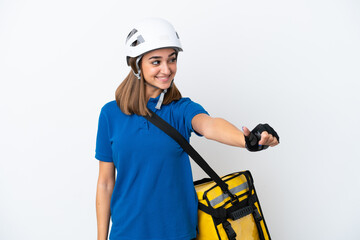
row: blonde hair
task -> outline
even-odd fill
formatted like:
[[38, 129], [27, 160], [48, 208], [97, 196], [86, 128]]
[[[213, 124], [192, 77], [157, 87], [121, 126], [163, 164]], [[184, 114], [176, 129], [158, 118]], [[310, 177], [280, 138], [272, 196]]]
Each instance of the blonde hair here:
[[[142, 73], [140, 80], [135, 76], [133, 71], [137, 72], [136, 62], [136, 58], [130, 58], [129, 62], [132, 69], [127, 76], [119, 86], [115, 93], [115, 97], [117, 104], [123, 113], [128, 115], [135, 114], [139, 115], [144, 116], [150, 115], [147, 105], [148, 100], [146, 96], [145, 85], [146, 83]], [[164, 105], [171, 103], [173, 101], [178, 100], [182, 97], [180, 92], [177, 88], [174, 83], [168, 90], [164, 97], [163, 104]], [[140, 60], [139, 65], [142, 64]]]

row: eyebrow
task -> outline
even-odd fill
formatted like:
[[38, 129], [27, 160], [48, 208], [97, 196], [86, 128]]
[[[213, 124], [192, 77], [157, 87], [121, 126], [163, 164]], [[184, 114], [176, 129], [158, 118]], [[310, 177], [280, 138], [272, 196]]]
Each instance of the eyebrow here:
[[[163, 57], [159, 56], [153, 56], [149, 58], [149, 60], [152, 59], [160, 59]], [[176, 55], [176, 51], [175, 51], [168, 56], [169, 58], [173, 56], [174, 55]]]

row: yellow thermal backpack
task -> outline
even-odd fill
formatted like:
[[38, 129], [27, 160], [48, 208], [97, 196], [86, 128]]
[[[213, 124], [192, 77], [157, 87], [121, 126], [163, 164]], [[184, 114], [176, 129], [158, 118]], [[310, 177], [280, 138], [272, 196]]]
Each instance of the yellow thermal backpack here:
[[221, 178], [228, 186], [230, 194], [224, 193], [221, 189], [218, 184], [211, 179], [204, 179], [194, 182], [195, 187], [197, 194], [199, 203], [198, 214], [198, 223], [199, 233], [196, 239], [199, 240], [237, 239], [246, 240], [267, 240], [271, 239], [267, 228], [259, 202], [253, 184], [253, 179], [249, 171], [244, 171], [227, 175]]
[[198, 233], [197, 240], [271, 240], [254, 186], [252, 176], [250, 171], [245, 171], [233, 173], [220, 178], [217, 174], [197, 152], [179, 132], [164, 120], [151, 111], [152, 116], [146, 116], [147, 119], [162, 130], [176, 141], [189, 155], [211, 178], [207, 178], [194, 182], [199, 204], [198, 209]]

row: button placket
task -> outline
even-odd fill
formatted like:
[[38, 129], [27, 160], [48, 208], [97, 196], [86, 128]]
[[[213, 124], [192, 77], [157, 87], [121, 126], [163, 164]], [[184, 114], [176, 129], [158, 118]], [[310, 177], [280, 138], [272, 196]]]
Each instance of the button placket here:
[[140, 131], [141, 134], [149, 134], [149, 124], [148, 120], [143, 117], [139, 116], [138, 123], [138, 124]]
[[144, 129], [149, 130], [149, 124], [148, 120], [144, 120], [143, 125], [144, 125]]

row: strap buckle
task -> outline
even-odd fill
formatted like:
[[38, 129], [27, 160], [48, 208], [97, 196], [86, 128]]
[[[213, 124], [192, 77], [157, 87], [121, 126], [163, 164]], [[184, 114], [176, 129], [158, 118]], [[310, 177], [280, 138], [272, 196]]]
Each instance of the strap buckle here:
[[255, 220], [260, 221], [263, 219], [258, 210], [259, 209], [254, 206], [255, 210], [254, 208], [254, 216]]
[[222, 223], [224, 228], [229, 240], [236, 240], [236, 235], [237, 237], [236, 233], [229, 222], [227, 221], [226, 221]]

